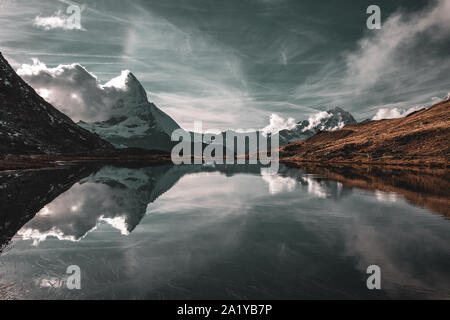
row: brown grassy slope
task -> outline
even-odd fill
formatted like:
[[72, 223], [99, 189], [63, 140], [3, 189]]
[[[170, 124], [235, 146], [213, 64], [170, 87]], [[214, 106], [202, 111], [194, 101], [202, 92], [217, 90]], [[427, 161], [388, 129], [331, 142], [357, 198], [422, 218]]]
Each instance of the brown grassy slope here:
[[418, 111], [404, 118], [373, 121], [346, 126], [342, 129], [336, 131], [320, 132], [310, 138], [290, 144], [280, 148], [280, 160], [287, 162], [310, 162], [358, 163], [389, 164], [426, 165], [446, 166], [449, 160], [450, 148], [450, 99], [437, 104], [428, 109]]

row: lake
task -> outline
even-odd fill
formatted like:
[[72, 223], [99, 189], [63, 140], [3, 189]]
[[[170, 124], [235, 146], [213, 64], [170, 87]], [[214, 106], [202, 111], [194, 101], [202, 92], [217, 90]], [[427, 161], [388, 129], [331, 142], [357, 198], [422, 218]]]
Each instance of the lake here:
[[[304, 166], [299, 168], [280, 167], [278, 174], [272, 176], [266, 168], [248, 165], [220, 166], [167, 166], [157, 167], [64, 167], [60, 169], [0, 173], [0, 298], [7, 299], [310, 299], [351, 299], [450, 298], [450, 179], [446, 170], [349, 167]], [[368, 277], [367, 268], [375, 264], [381, 269], [381, 290], [369, 290], [366, 283]], [[66, 269], [72, 265], [79, 266], [81, 289], [68, 289]]]

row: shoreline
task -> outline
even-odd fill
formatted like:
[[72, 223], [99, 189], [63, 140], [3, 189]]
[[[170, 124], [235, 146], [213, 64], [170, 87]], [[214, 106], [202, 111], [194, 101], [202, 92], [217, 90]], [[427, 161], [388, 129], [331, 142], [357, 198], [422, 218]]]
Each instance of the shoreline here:
[[171, 158], [169, 153], [163, 151], [153, 150], [129, 149], [118, 149], [111, 151], [96, 151], [91, 153], [68, 155], [8, 155], [0, 159], [0, 173], [10, 171], [15, 171], [35, 169], [55, 169], [63, 167], [80, 165], [99, 164], [103, 165], [114, 164], [132, 165], [134, 164], [145, 163], [150, 166], [167, 164], [172, 163]]
[[[145, 154], [126, 154], [122, 152], [110, 154], [98, 155], [20, 155], [8, 156], [7, 159], [0, 159], [0, 173], [11, 171], [33, 170], [54, 169], [70, 166], [85, 165], [121, 165], [126, 166], [141, 165], [155, 166], [162, 165], [173, 164], [170, 154], [157, 151], [151, 151]], [[381, 161], [364, 161], [360, 159], [350, 160], [323, 160], [291, 159], [280, 159], [279, 163], [292, 168], [301, 168], [309, 165], [319, 167], [354, 167], [363, 168], [378, 167], [390, 169], [401, 169], [406, 170], [415, 169], [419, 170], [427, 169], [432, 170], [448, 171], [448, 162], [439, 159], [435, 159], [431, 161], [424, 162], [420, 160], [411, 161], [405, 160]]]
[[418, 160], [416, 159], [411, 161], [405, 160], [377, 161], [365, 161], [360, 159], [348, 160], [320, 160], [298, 159], [293, 159], [287, 158], [282, 160], [281, 158], [280, 163], [284, 164], [290, 167], [300, 167], [305, 165], [312, 164], [318, 166], [327, 166], [332, 167], [336, 166], [351, 167], [380, 167], [405, 169], [414, 168], [421, 169], [426, 168], [448, 170], [448, 162], [444, 160], [434, 160], [425, 162], [422, 160]]

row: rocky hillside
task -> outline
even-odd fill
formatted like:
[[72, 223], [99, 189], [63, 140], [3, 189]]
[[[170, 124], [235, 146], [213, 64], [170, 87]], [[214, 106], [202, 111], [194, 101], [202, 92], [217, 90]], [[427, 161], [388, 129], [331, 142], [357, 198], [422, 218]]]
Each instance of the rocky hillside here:
[[334, 131], [320, 132], [308, 139], [292, 143], [280, 148], [280, 156], [282, 161], [294, 163], [308, 161], [354, 163], [367, 163], [433, 165], [446, 166], [450, 156], [450, 100], [446, 100], [427, 109], [423, 109], [413, 113], [404, 118], [374, 121], [370, 121], [347, 126], [342, 129]]
[[26, 83], [20, 78], [2, 55], [0, 53], [0, 155], [13, 154], [73, 154], [102, 149], [113, 150], [112, 145], [94, 134], [78, 126], [68, 117], [59, 111], [41, 97]]

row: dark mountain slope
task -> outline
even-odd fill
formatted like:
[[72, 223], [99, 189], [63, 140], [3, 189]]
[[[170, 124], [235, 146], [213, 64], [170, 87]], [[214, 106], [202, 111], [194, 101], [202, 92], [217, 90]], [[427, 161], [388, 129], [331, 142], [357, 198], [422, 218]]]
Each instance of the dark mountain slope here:
[[73, 154], [101, 149], [112, 150], [113, 148], [111, 144], [103, 140], [96, 135], [78, 126], [68, 117], [59, 111], [41, 97], [26, 83], [20, 78], [6, 60], [0, 53], [0, 155], [11, 154], [59, 154], [68, 153]]

